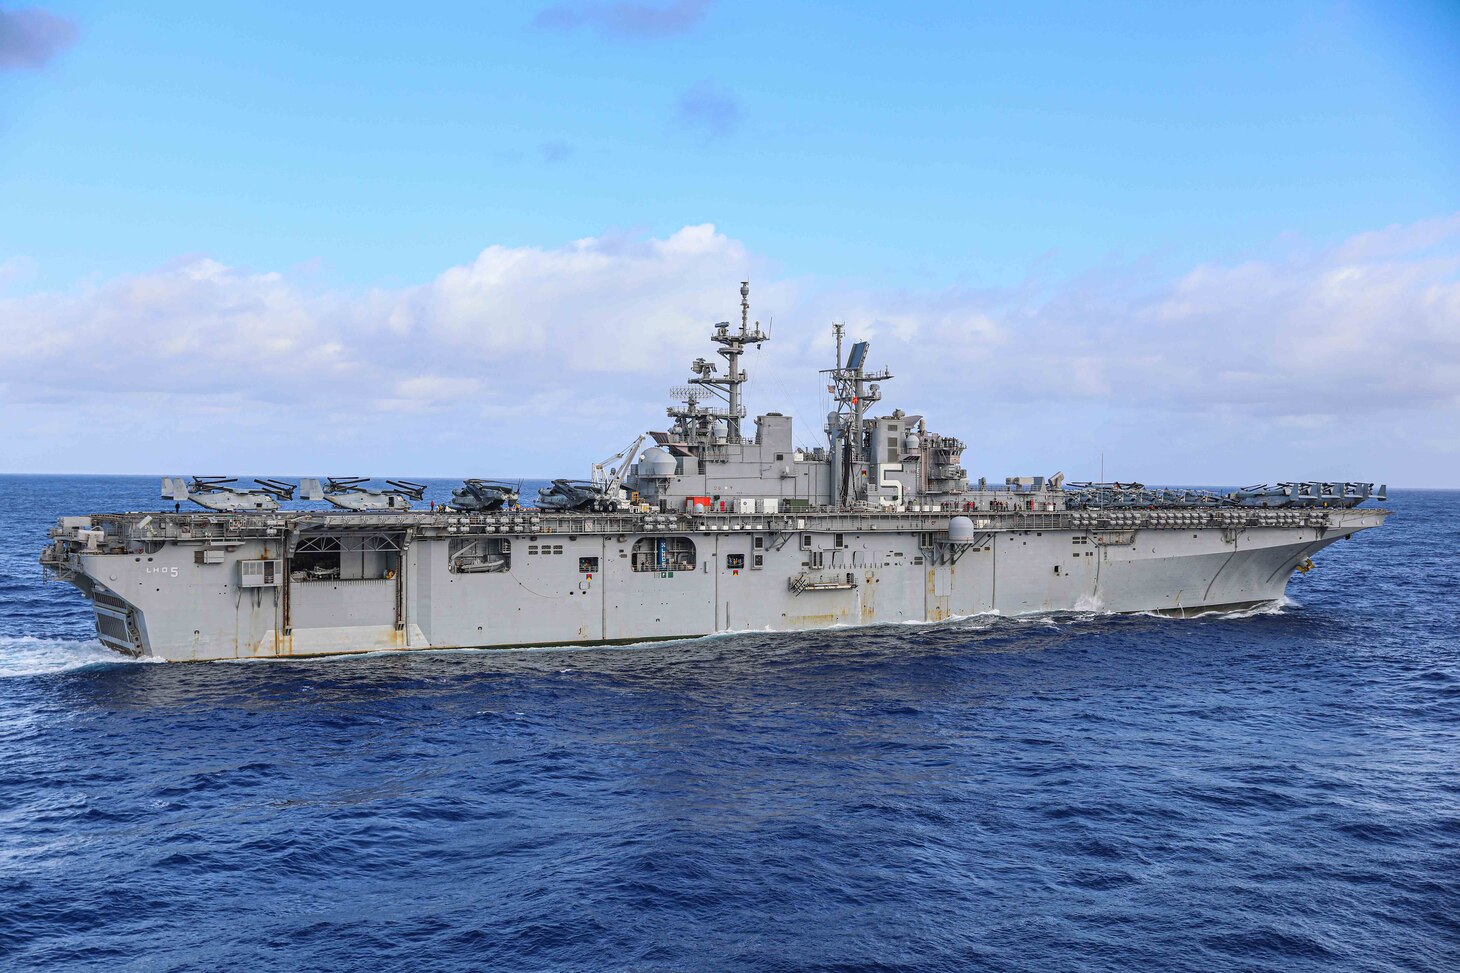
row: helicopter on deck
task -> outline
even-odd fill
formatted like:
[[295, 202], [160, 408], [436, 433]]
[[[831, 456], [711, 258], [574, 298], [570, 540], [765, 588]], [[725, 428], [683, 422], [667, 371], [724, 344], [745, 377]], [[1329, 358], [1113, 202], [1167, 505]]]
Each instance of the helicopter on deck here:
[[521, 483], [514, 484], [504, 481], [500, 481], [471, 478], [464, 481], [463, 486], [452, 491], [452, 498], [446, 506], [452, 509], [467, 512], [491, 512], [516, 506], [520, 495]]
[[249, 511], [271, 511], [279, 509], [279, 500], [292, 500], [297, 485], [282, 481], [264, 478], [254, 478], [255, 488], [236, 487], [237, 477], [193, 476], [190, 484], [185, 477], [166, 476], [162, 480], [162, 497], [176, 502], [191, 501], [207, 509], [222, 512]]
[[358, 512], [389, 511], [393, 510], [404, 511], [411, 509], [411, 499], [420, 502], [428, 485], [402, 480], [386, 480], [384, 488], [372, 488], [366, 485], [372, 480], [368, 477], [328, 477], [322, 485], [318, 478], [304, 478], [300, 485], [302, 499], [313, 501], [323, 500], [338, 508]]

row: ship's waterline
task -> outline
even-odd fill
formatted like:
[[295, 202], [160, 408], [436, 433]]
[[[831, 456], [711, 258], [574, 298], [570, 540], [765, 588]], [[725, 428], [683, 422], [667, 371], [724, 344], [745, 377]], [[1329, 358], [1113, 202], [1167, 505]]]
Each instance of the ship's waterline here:
[[[713, 514], [655, 517], [655, 532], [629, 529], [647, 516], [405, 514], [353, 516], [349, 524], [313, 513], [257, 515], [154, 514], [143, 529], [139, 513], [90, 518], [107, 536], [126, 537], [127, 551], [78, 554], [64, 538], [51, 549], [52, 568], [94, 598], [100, 639], [121, 651], [171, 660], [320, 655], [362, 651], [614, 643], [692, 637], [727, 631], [773, 631], [905, 621], [934, 621], [994, 611], [1004, 615], [1072, 610], [1195, 612], [1282, 599], [1291, 572], [1323, 547], [1383, 521], [1380, 509], [1307, 511], [1305, 526], [1265, 526], [1277, 511], [1210, 511], [1211, 527], [1157, 526], [1161, 514], [1148, 511], [1114, 543], [1099, 543], [1099, 513], [1004, 514], [974, 542], [948, 541], [950, 515], [812, 514], [744, 520]], [[297, 553], [304, 545], [359, 559], [359, 566], [319, 571]], [[501, 556], [499, 570], [475, 571], [461, 557], [490, 540]], [[672, 547], [677, 558], [671, 566], [661, 553]]]

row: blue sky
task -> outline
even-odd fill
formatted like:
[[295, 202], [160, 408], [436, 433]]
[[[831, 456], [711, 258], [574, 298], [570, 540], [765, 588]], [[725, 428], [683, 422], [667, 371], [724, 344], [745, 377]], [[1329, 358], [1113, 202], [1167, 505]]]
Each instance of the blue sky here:
[[[191, 472], [191, 466], [283, 469], [384, 451], [392, 474], [476, 474], [483, 453], [512, 473], [571, 473], [652, 422], [702, 323], [731, 315], [739, 273], [751, 274], [782, 327], [786, 357], [766, 370], [814, 412], [815, 390], [798, 387], [832, 316], [877, 336], [902, 373], [946, 402], [941, 428], [961, 432], [972, 415], [1009, 415], [1044, 439], [1073, 416], [1143, 479], [1187, 480], [1344, 475], [1460, 485], [1454, 312], [1460, 205], [1460, 7], [1446, 3], [1082, 4], [607, 2], [399, 5], [68, 4], [41, 1], [51, 32], [35, 34], [36, 10], [0, 4], [0, 121], [0, 327], [18, 352], [0, 390], [12, 416], [0, 469], [88, 469], [42, 445], [54, 436], [132, 437], [133, 451], [102, 447], [87, 461], [113, 472]], [[1180, 303], [1182, 360], [1232, 346], [1232, 329], [1323, 337], [1328, 315], [1340, 315], [1341, 350], [1315, 378], [1234, 359], [1214, 375], [1193, 375], [1201, 414], [1121, 363], [1158, 354]], [[147, 398], [102, 374], [68, 398], [55, 358], [115, 344]], [[1090, 445], [1066, 462], [1006, 430], [990, 433], [977, 473], [1032, 472], [1003, 464], [1089, 465]], [[336, 423], [360, 419], [380, 434], [283, 436], [246, 416], [268, 408]], [[513, 402], [557, 410], [565, 432], [526, 448]], [[606, 329], [631, 334], [646, 315], [657, 344], [613, 370]], [[1020, 340], [1069, 345], [1097, 325], [1104, 340], [1034, 369]], [[966, 375], [940, 374], [934, 335], [969, 354]], [[1227, 303], [1255, 264], [1265, 288], [1238, 307]], [[296, 376], [277, 385], [228, 366], [223, 347], [250, 368]], [[1197, 449], [1149, 435], [1151, 426], [1196, 431]], [[553, 336], [528, 358], [512, 337], [539, 329]], [[552, 355], [559, 340], [598, 350], [573, 364]], [[262, 332], [286, 363], [239, 351]], [[1396, 443], [1392, 429], [1409, 423], [1428, 432]], [[1412, 357], [1368, 353], [1382, 339]], [[709, 224], [709, 243], [682, 233]], [[1411, 366], [1425, 375], [1389, 388]]]

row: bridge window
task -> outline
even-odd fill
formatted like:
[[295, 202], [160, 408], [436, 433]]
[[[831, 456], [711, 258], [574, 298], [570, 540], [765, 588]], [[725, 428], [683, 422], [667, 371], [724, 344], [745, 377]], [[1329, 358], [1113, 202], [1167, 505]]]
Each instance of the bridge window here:
[[696, 567], [696, 548], [692, 540], [686, 537], [646, 537], [636, 540], [632, 548], [631, 563], [633, 572], [693, 571]]

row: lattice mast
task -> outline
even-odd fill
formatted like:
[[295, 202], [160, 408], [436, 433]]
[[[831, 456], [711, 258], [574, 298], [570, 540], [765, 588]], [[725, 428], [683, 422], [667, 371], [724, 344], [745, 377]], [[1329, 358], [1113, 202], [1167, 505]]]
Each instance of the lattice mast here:
[[[689, 379], [690, 385], [678, 387], [672, 391], [674, 397], [685, 402], [684, 408], [669, 408], [669, 415], [680, 420], [686, 431], [704, 426], [711, 420], [720, 419], [726, 423], [726, 441], [736, 443], [742, 441], [741, 420], [747, 415], [741, 387], [748, 381], [747, 373], [740, 367], [741, 358], [748, 345], [759, 345], [769, 339], [769, 335], [763, 332], [758, 321], [751, 326], [749, 316], [749, 282], [742, 281], [740, 290], [742, 319], [738, 330], [733, 330], [729, 321], [716, 323], [710, 339], [719, 345], [718, 354], [726, 360], [726, 374], [717, 375], [718, 365], [704, 358], [698, 358], [690, 367], [695, 376]], [[723, 407], [701, 405], [706, 391], [724, 403]]]

